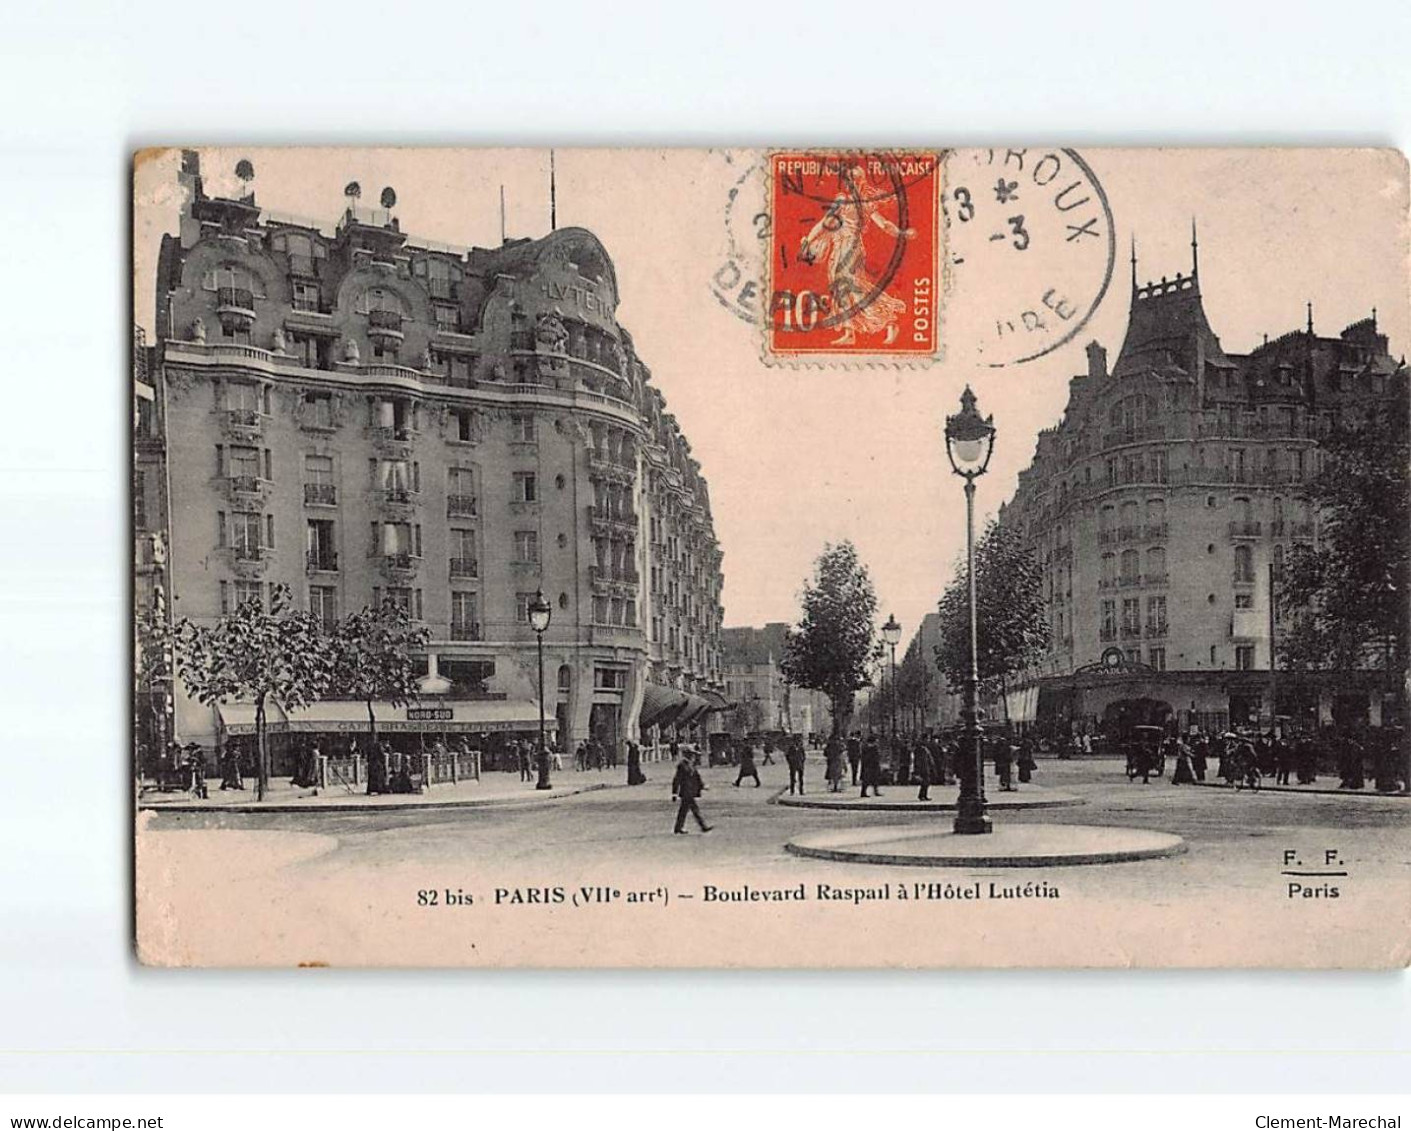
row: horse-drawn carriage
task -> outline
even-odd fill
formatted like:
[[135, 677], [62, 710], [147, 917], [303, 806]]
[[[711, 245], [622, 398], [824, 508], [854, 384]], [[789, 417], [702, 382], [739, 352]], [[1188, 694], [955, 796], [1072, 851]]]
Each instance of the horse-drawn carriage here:
[[1133, 725], [1122, 739], [1126, 755], [1126, 772], [1130, 781], [1140, 774], [1146, 781], [1152, 773], [1159, 778], [1164, 776], [1165, 768], [1164, 739], [1166, 734], [1163, 727], [1151, 725]]

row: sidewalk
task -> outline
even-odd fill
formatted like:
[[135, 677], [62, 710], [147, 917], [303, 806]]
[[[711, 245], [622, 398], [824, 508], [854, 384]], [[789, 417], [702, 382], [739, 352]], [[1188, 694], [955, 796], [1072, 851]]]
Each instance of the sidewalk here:
[[522, 806], [549, 804], [568, 797], [625, 785], [625, 769], [577, 772], [570, 769], [551, 775], [552, 790], [536, 791], [535, 781], [521, 782], [518, 773], [489, 772], [481, 780], [437, 785], [420, 794], [394, 794], [368, 795], [361, 790], [350, 792], [340, 785], [323, 790], [293, 787], [287, 778], [272, 779], [266, 798], [262, 803], [254, 799], [254, 779], [247, 778], [245, 791], [220, 791], [218, 778], [208, 779], [208, 800], [195, 799], [185, 792], [146, 792], [138, 798], [137, 809], [161, 812], [229, 812], [248, 813], [337, 811], [341, 812]]

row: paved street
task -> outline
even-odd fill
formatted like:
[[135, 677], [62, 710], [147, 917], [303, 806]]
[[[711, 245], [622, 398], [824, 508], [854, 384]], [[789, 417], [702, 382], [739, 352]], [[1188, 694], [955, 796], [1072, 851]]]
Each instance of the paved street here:
[[[289, 961], [282, 914], [294, 912], [316, 960], [353, 961], [369, 925], [347, 911], [355, 905], [374, 913], [373, 927], [394, 933], [407, 963], [444, 962], [455, 952], [436, 950], [469, 921], [484, 927], [529, 897], [522, 889], [598, 884], [699, 900], [704, 886], [860, 885], [962, 879], [930, 870], [799, 860], [782, 847], [795, 834], [840, 828], [950, 820], [949, 814], [842, 813], [769, 804], [788, 783], [784, 765], [761, 766], [762, 787], [734, 787], [732, 768], [707, 769], [702, 809], [714, 831], [673, 837], [669, 762], [646, 766], [648, 784], [583, 793], [543, 807], [434, 812], [274, 814], [162, 813], [147, 815], [138, 878], [160, 875], [170, 900], [193, 905], [172, 918], [196, 936], [172, 942], [220, 960], [221, 926], [243, 904], [269, 930], [264, 961]], [[1003, 814], [1004, 823], [1092, 824], [1157, 830], [1185, 837], [1190, 851], [1177, 858], [1100, 866], [1018, 871], [990, 868], [979, 875], [1004, 883], [1042, 878], [1059, 886], [1063, 898], [1007, 921], [1012, 908], [986, 905], [985, 930], [1023, 929], [1034, 947], [1005, 954], [1012, 961], [1142, 962], [1145, 949], [1178, 963], [1212, 953], [1237, 962], [1243, 946], [1265, 961], [1331, 954], [1357, 947], [1358, 932], [1303, 934], [1311, 918], [1335, 916], [1350, 927], [1411, 916], [1411, 800], [1376, 796], [1292, 795], [1128, 782], [1118, 760], [1042, 761], [1034, 783], [1081, 796], [1082, 806]], [[672, 960], [605, 920], [596, 933], [590, 909], [574, 919], [559, 910], [533, 906], [517, 911], [520, 934], [537, 914], [550, 934], [561, 930], [601, 948], [594, 961]], [[758, 908], [748, 923], [760, 933], [759, 963], [846, 961], [862, 937], [838, 934], [839, 952], [825, 956], [783, 932], [781, 912]], [[418, 892], [448, 888], [470, 893], [476, 903], [462, 915], [416, 911]], [[674, 934], [686, 921], [712, 933], [700, 902], [679, 904], [662, 923]], [[927, 938], [913, 961], [954, 955], [941, 941]], [[1083, 937], [1071, 917], [1083, 907], [1103, 937]], [[1333, 880], [1284, 876], [1290, 870], [1345, 870]], [[792, 951], [770, 950], [772, 915]], [[509, 962], [492, 937], [478, 936], [473, 945]], [[810, 757], [809, 788], [821, 787], [821, 759]], [[599, 775], [567, 772], [558, 777], [567, 784]], [[1323, 894], [1290, 896], [1290, 882]], [[840, 909], [810, 904], [810, 912], [833, 915]], [[739, 909], [712, 907], [715, 921]], [[695, 935], [680, 959], [699, 952]], [[1338, 853], [1335, 867], [1323, 865], [1326, 851]], [[1385, 940], [1370, 955], [1387, 960]]]

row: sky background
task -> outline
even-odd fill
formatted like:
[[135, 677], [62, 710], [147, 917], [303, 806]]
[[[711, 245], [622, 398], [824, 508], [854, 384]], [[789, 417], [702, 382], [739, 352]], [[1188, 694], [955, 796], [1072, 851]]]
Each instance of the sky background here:
[[[947, 361], [927, 369], [781, 368], [761, 362], [758, 331], [716, 301], [710, 280], [732, 251], [727, 215], [730, 190], [758, 158], [759, 150], [556, 150], [557, 224], [592, 229], [614, 258], [620, 291], [619, 317], [678, 419], [709, 482], [716, 530], [724, 555], [726, 625], [796, 619], [800, 589], [824, 543], [853, 539], [877, 586], [880, 620], [894, 612], [909, 639], [921, 617], [932, 609], [964, 545], [964, 496], [945, 459], [941, 429], [968, 381], [999, 430], [990, 472], [978, 483], [977, 512], [982, 521], [1010, 496], [1041, 429], [1058, 422], [1066, 402], [1068, 377], [1085, 369], [1084, 344], [1097, 339], [1115, 362], [1126, 323], [1130, 288], [1129, 239], [1136, 235], [1141, 281], [1190, 270], [1190, 219], [1199, 222], [1201, 287], [1208, 318], [1227, 352], [1238, 353], [1304, 324], [1310, 300], [1318, 333], [1334, 334], [1375, 307], [1397, 357], [1411, 336], [1407, 285], [1406, 178], [1400, 156], [1386, 150], [1082, 150], [1109, 199], [1118, 241], [1114, 278], [1103, 302], [1077, 338], [1042, 359], [1001, 369], [977, 368], [964, 359], [1004, 280], [960, 281], [944, 302]], [[499, 185], [504, 185], [508, 236], [541, 236], [550, 229], [547, 150], [240, 149], [201, 150], [208, 194], [236, 193], [235, 162], [247, 155], [256, 166], [254, 189], [261, 207], [335, 223], [344, 205], [343, 185], [358, 179], [366, 205], [392, 185], [403, 232], [459, 245], [496, 246], [500, 237]], [[179, 202], [176, 150], [137, 162], [134, 219], [135, 316], [152, 332], [155, 258], [161, 232], [175, 232]]]

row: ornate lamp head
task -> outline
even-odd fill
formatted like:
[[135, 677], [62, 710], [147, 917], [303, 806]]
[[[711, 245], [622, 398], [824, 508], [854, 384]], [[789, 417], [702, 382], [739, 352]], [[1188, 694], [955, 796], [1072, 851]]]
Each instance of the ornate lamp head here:
[[889, 646], [894, 647], [900, 641], [902, 630], [894, 615], [890, 614], [888, 620], [882, 627], [881, 632], [883, 639]]
[[541, 634], [549, 627], [552, 615], [552, 606], [545, 596], [540, 587], [529, 603], [527, 609], [531, 626], [536, 633]]
[[945, 435], [947, 453], [955, 473], [971, 480], [985, 473], [992, 453], [996, 431], [992, 417], [981, 417], [976, 407], [975, 395], [967, 384], [961, 398], [961, 411], [946, 418]]

